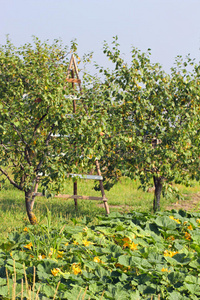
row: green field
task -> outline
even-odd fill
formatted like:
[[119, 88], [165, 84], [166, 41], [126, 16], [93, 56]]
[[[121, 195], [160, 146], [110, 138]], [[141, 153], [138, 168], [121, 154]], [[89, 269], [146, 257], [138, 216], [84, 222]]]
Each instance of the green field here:
[[[165, 211], [166, 207], [173, 207], [178, 200], [174, 197], [170, 199], [161, 199], [161, 212], [152, 213], [153, 192], [138, 191], [138, 182], [124, 178], [107, 193], [111, 214], [107, 217], [100, 201], [78, 200], [78, 212], [74, 207], [74, 201], [54, 198], [37, 197], [34, 210], [38, 219], [38, 225], [29, 225], [25, 210], [24, 195], [13, 188], [7, 183], [0, 192], [0, 210], [1, 214], [0, 233], [0, 299], [42, 299], [97, 300], [111, 299], [138, 300], [143, 299], [150, 300], [199, 299], [200, 293], [200, 281], [198, 276], [200, 263], [199, 230], [200, 216], [198, 203], [188, 212], [181, 210]], [[199, 184], [189, 188], [177, 185], [184, 198], [180, 203], [190, 203], [199, 190]], [[100, 195], [100, 193], [93, 190], [93, 182], [80, 180], [78, 184], [78, 195]], [[73, 181], [68, 181], [62, 193], [72, 193]]]
[[[94, 221], [96, 215], [105, 215], [105, 210], [101, 202], [97, 201], [79, 200], [78, 203], [78, 211], [75, 210], [73, 199], [63, 200], [64, 199], [53, 198], [37, 197], [35, 202], [34, 211], [39, 221], [46, 216], [47, 210], [51, 211], [55, 223], [66, 220], [68, 223], [73, 218], [81, 219], [86, 216]], [[124, 213], [128, 212], [132, 210], [140, 212], [151, 212], [153, 204], [153, 192], [145, 192], [138, 188], [140, 184], [134, 180], [130, 180], [129, 178], [122, 178], [110, 191], [106, 191], [106, 196], [108, 199], [108, 203], [110, 207], [110, 212], [116, 212], [116, 211]], [[26, 213], [25, 206], [24, 194], [16, 189], [8, 183], [6, 183], [0, 193], [0, 210], [1, 214], [0, 229], [0, 238], [2, 239], [6, 238], [8, 233], [18, 228], [25, 226], [29, 223]], [[93, 190], [94, 182], [87, 180], [78, 180], [78, 195], [101, 196], [100, 192]], [[192, 194], [199, 192], [199, 184], [195, 183], [196, 184], [192, 187], [177, 186], [180, 191], [186, 200], [190, 199]], [[161, 210], [164, 211], [167, 206], [177, 202], [177, 200], [174, 196], [168, 199], [161, 199]], [[63, 193], [73, 194], [73, 182], [69, 179], [64, 188]], [[194, 209], [198, 211], [198, 206]]]

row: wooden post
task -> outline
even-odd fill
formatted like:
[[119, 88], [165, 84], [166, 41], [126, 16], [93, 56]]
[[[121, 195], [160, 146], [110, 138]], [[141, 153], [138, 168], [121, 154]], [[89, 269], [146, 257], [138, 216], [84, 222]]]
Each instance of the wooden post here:
[[[105, 194], [105, 193], [102, 180], [100, 180], [99, 183], [100, 183], [100, 187], [103, 199], [105, 209], [107, 214], [108, 214], [110, 213], [109, 208]], [[99, 163], [97, 159], [95, 162], [96, 163], [97, 173], [100, 177], [101, 175], [101, 173]]]
[[[76, 113], [76, 101], [77, 100], [73, 99], [73, 113]], [[74, 80], [74, 71], [72, 68], [71, 73], [71, 75]], [[72, 83], [72, 88], [75, 89], [75, 84], [73, 80]]]
[[[77, 196], [77, 182], [78, 181], [74, 182], [73, 188], [73, 192], [74, 196]], [[78, 207], [77, 208], [78, 204], [77, 200], [75, 197], [74, 199], [75, 207], [76, 211]]]
[[[77, 181], [75, 181], [73, 185], [73, 191], [75, 197], [77, 194]], [[73, 113], [76, 113], [76, 102], [74, 98], [73, 101]], [[78, 207], [78, 202], [76, 198], [74, 198], [75, 207], [76, 211]], [[74, 80], [74, 71], [72, 67], [71, 71], [71, 75]], [[73, 81], [72, 82], [72, 88], [75, 89], [75, 85]], [[76, 145], [75, 147], [75, 153], [76, 151]]]

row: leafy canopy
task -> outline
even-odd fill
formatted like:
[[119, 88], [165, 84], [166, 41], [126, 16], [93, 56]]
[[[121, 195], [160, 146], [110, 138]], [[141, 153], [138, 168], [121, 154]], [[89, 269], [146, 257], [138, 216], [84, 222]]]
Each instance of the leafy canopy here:
[[[93, 106], [91, 102], [89, 107], [83, 100], [77, 101], [77, 107], [76, 112], [73, 116], [73, 97], [80, 97], [80, 93], [79, 89], [74, 89], [71, 83], [66, 82], [69, 60], [69, 47], [63, 47], [60, 41], [56, 41], [51, 45], [45, 42], [43, 44], [38, 38], [34, 38], [33, 44], [25, 44], [24, 46], [16, 48], [8, 39], [6, 45], [1, 46], [0, 51], [0, 138], [1, 145], [0, 150], [0, 170], [10, 181], [18, 189], [26, 191], [32, 189], [39, 177], [41, 184], [51, 189], [60, 190], [66, 174], [77, 170], [77, 165], [87, 166], [90, 162], [88, 158], [90, 154], [92, 146], [98, 147], [101, 142], [101, 135], [98, 134], [101, 130], [102, 119], [101, 110], [97, 113], [93, 111]], [[77, 47], [76, 41], [71, 43], [71, 51], [76, 51]], [[85, 60], [89, 60], [87, 56]]]

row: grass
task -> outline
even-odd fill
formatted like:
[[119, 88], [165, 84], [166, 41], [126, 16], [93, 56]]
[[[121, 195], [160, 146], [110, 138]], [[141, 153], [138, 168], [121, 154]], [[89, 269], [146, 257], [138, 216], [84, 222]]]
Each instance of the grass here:
[[[7, 282], [8, 291], [12, 290], [11, 291], [11, 295], [9, 292], [9, 295], [10, 299], [14, 300], [19, 299], [19, 297], [24, 300], [24, 296], [25, 296], [27, 300], [39, 300], [39, 294], [41, 286], [41, 284], [36, 292], [34, 288], [36, 281], [35, 282], [36, 275], [36, 270], [34, 265], [33, 271], [34, 270], [32, 287], [28, 282], [27, 279], [27, 275], [24, 267], [25, 282], [24, 283], [22, 278], [21, 283], [19, 285], [16, 281], [17, 274], [14, 266], [14, 272], [12, 282], [12, 287], [10, 287], [7, 268], [6, 270]], [[59, 281], [55, 290], [53, 300], [56, 299], [57, 292], [60, 284], [60, 281]], [[84, 288], [84, 293], [81, 299], [84, 300], [85, 298], [88, 287]], [[82, 288], [77, 296], [76, 300], [80, 300], [79, 296], [81, 295], [82, 290]], [[100, 300], [104, 298], [103, 297], [105, 290], [104, 290], [101, 296]], [[20, 291], [21, 292], [17, 293], [17, 284], [19, 289], [20, 286]], [[151, 296], [151, 300], [155, 299], [154, 296]], [[157, 299], [160, 300], [160, 294], [159, 294]], [[15, 266], [15, 262], [14, 260], [14, 264]]]
[[187, 187], [182, 185], [176, 185], [179, 190], [180, 190], [182, 194], [186, 194], [189, 195], [194, 193], [198, 193], [200, 190], [200, 183], [198, 182], [194, 182], [191, 186]]
[[[73, 218], [80, 219], [87, 217], [91, 222], [95, 221], [95, 216], [105, 214], [105, 210], [101, 201], [78, 200], [78, 211], [75, 210], [73, 199], [63, 200], [64, 199], [52, 198], [48, 199], [44, 197], [37, 197], [35, 203], [34, 212], [40, 222], [46, 215], [47, 210], [51, 211], [54, 222], [57, 223], [64, 220], [69, 223], [74, 221]], [[128, 178], [122, 178], [110, 191], [106, 191], [106, 195], [111, 212], [114, 211], [119, 211], [123, 213], [133, 210], [137, 211], [146, 212], [152, 211], [153, 201], [153, 193], [145, 192], [141, 190], [138, 190], [139, 183]], [[6, 239], [8, 233], [18, 228], [25, 227], [29, 222], [26, 213], [25, 206], [24, 193], [19, 191], [8, 183], [6, 183], [4, 187], [0, 192], [0, 209], [1, 213], [0, 232], [0, 239], [2, 240]], [[100, 192], [93, 190], [94, 182], [89, 180], [78, 180], [78, 195], [101, 196]], [[177, 186], [181, 193], [183, 193], [186, 199], [191, 196], [191, 194], [199, 191], [199, 184], [196, 184], [192, 187], [186, 187], [179, 185]], [[161, 210], [165, 210], [166, 206], [178, 200], [173, 197], [170, 199], [161, 199]], [[73, 194], [73, 183], [70, 179], [65, 185], [63, 193]]]

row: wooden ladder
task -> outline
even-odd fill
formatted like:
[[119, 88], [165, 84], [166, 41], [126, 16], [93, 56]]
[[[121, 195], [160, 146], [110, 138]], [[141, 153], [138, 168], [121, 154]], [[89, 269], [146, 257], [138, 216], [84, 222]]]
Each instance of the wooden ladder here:
[[[74, 178], [72, 177], [77, 178], [89, 180], [98, 180], [100, 185], [100, 189], [101, 191], [102, 197], [93, 196], [89, 196], [77, 195], [77, 181], [76, 184], [76, 190], [74, 190], [74, 195], [63, 194], [61, 195], [56, 195], [55, 197], [64, 199], [68, 199], [70, 198], [76, 200], [80, 199], [87, 200], [92, 200], [103, 201], [105, 210], [106, 210], [106, 214], [108, 214], [110, 213], [108, 204], [103, 185], [103, 178], [101, 175], [99, 164], [98, 160], [96, 160], [97, 175], [92, 175], [74, 174], [68, 174], [69, 177]], [[75, 207], [77, 208], [77, 200], [75, 203]]]
[[[95, 161], [96, 165], [97, 173], [99, 175], [92, 175], [74, 174], [68, 174], [68, 177], [75, 178], [77, 178], [89, 180], [98, 180], [100, 185], [100, 189], [101, 191], [102, 197], [93, 196], [89, 196], [77, 195], [77, 180], [76, 183], [76, 189], [74, 189], [74, 193], [73, 195], [65, 194], [60, 194], [53, 196], [56, 198], [67, 199], [71, 199], [69, 198], [76, 200], [75, 205], [76, 210], [77, 208], [77, 200], [79, 199], [88, 200], [92, 200], [103, 201], [105, 210], [106, 210], [106, 214], [108, 214], [110, 213], [108, 204], [107, 200], [108, 200], [105, 195], [105, 193], [103, 185], [103, 178], [101, 175], [101, 173], [98, 160]], [[41, 197], [45, 195], [42, 193], [37, 192], [36, 191], [35, 196], [39, 196]]]

